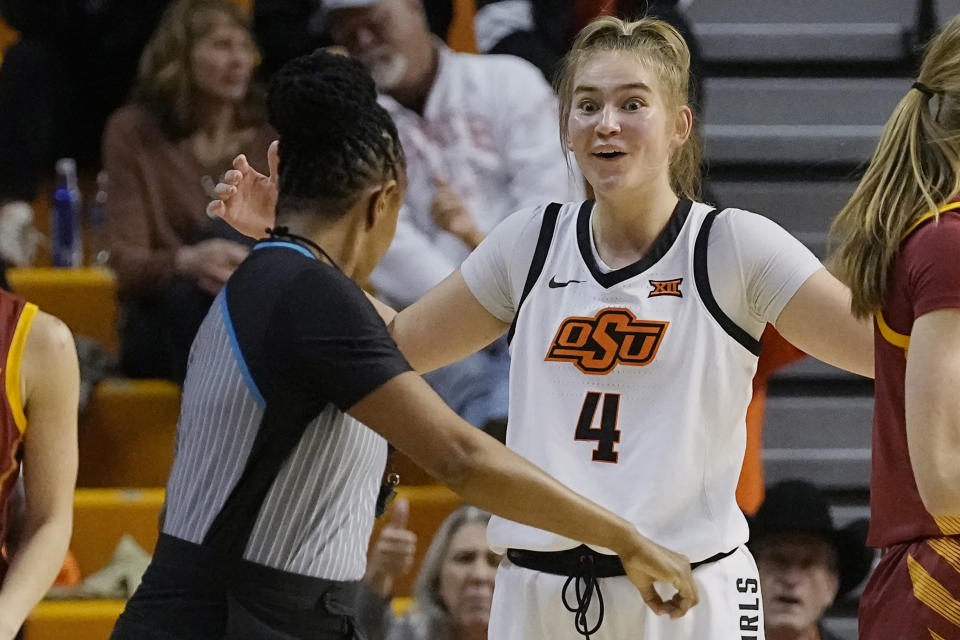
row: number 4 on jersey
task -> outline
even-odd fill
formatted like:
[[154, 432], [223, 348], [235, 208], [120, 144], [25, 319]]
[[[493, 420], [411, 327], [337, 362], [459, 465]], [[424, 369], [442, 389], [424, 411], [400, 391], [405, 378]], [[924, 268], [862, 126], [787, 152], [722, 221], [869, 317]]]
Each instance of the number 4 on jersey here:
[[[593, 461], [618, 463], [618, 452], [614, 450], [614, 444], [620, 442], [620, 432], [617, 428], [617, 422], [620, 398], [620, 394], [610, 393], [588, 392], [585, 399], [577, 424], [575, 435], [575, 439], [579, 441], [597, 441], [597, 446], [592, 455]], [[603, 404], [599, 427], [593, 426], [595, 416], [602, 394]]]

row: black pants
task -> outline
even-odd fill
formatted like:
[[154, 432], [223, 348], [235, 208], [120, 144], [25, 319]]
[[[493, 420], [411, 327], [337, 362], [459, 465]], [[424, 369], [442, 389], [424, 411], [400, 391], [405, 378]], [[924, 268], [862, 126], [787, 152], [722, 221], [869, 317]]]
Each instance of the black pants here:
[[193, 284], [183, 280], [175, 280], [167, 290], [157, 295], [124, 300], [121, 304], [121, 320], [119, 330], [121, 346], [121, 371], [127, 376], [135, 378], [159, 378], [171, 380], [179, 384], [184, 381], [190, 348], [198, 330], [214, 298]]
[[358, 583], [329, 581], [285, 572], [247, 561], [227, 559], [204, 547], [161, 534], [155, 554], [139, 588], [127, 604], [111, 635], [111, 640], [220, 640], [363, 640], [363, 636], [356, 630], [353, 611]]

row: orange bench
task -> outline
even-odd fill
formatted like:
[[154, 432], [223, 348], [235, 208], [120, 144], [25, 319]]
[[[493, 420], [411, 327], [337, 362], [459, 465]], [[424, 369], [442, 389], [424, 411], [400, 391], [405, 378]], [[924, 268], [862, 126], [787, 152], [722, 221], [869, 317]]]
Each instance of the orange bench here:
[[[158, 533], [158, 518], [163, 502], [163, 489], [132, 490], [79, 489], [75, 492], [74, 507], [74, 529], [70, 547], [80, 567], [82, 575], [87, 576], [101, 569], [110, 559], [116, 546], [124, 532], [132, 535], [140, 546], [150, 552], [154, 549]], [[123, 609], [124, 601], [102, 600], [85, 601], [52, 601], [40, 603], [31, 614], [26, 625], [26, 637], [30, 640], [106, 640], [117, 618]]]
[[175, 384], [160, 380], [111, 379], [97, 384], [90, 407], [80, 418], [78, 487], [164, 487], [173, 459], [173, 447], [180, 404], [180, 388]]
[[45, 267], [30, 268], [13, 268], [8, 270], [7, 274], [11, 287], [17, 294], [38, 305], [41, 309], [62, 319], [75, 334], [96, 339], [112, 353], [117, 353], [118, 345], [117, 333], [116, 279], [112, 272], [103, 268], [62, 269]]
[[[116, 545], [123, 533], [130, 533], [144, 549], [151, 553], [155, 547], [158, 529], [158, 517], [163, 501], [163, 489], [124, 490], [108, 489], [77, 489], [74, 503], [74, 530], [71, 547], [83, 574], [88, 575], [100, 569], [110, 558]], [[124, 605], [123, 601], [51, 601], [38, 604], [26, 624], [26, 640], [106, 640]], [[417, 533], [419, 540], [416, 563], [410, 573], [396, 585], [393, 606], [396, 613], [401, 614], [410, 603], [411, 585], [429, 543], [441, 521], [461, 503], [458, 496], [443, 486], [401, 487], [397, 493], [411, 501], [411, 528]], [[384, 526], [380, 520], [374, 530]]]

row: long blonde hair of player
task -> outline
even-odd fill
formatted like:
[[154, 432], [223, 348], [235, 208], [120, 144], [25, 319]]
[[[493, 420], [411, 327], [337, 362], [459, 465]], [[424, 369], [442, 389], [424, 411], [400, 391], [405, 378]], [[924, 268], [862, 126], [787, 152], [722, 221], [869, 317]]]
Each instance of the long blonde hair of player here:
[[[559, 99], [559, 124], [561, 142], [565, 150], [568, 145], [568, 120], [570, 115], [576, 72], [583, 63], [593, 55], [600, 52], [627, 52], [635, 54], [639, 61], [651, 65], [657, 72], [664, 98], [668, 106], [674, 108], [687, 105], [690, 76], [690, 53], [686, 42], [676, 29], [664, 21], [647, 17], [630, 23], [608, 15], [594, 20], [582, 29], [561, 64], [554, 83]], [[684, 145], [674, 152], [670, 162], [670, 181], [674, 193], [692, 200], [699, 198], [702, 150], [694, 127]]]
[[851, 198], [834, 220], [830, 233], [831, 256], [828, 264], [832, 272], [852, 290], [852, 312], [859, 317], [869, 316], [882, 305], [890, 271], [898, 254], [904, 235], [925, 214], [938, 211], [950, 198], [960, 192], [960, 14], [951, 20], [927, 46], [918, 80], [935, 94], [931, 97], [916, 88], [908, 90], [887, 122], [871, 162]]

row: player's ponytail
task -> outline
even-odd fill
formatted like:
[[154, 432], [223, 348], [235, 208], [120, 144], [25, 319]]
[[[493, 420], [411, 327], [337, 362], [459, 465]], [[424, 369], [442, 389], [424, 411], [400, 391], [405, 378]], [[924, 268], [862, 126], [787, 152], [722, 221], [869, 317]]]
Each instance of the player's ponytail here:
[[852, 289], [852, 311], [859, 317], [867, 316], [882, 305], [890, 271], [899, 252], [904, 235], [926, 213], [935, 212], [960, 191], [960, 15], [946, 25], [927, 47], [918, 80], [900, 101], [887, 123], [870, 164], [852, 196], [833, 222], [830, 234], [831, 256], [828, 264], [837, 277]]
[[[576, 72], [589, 57], [598, 52], [620, 51], [633, 53], [656, 70], [662, 88], [665, 101], [671, 108], [687, 105], [690, 77], [690, 53], [686, 42], [676, 29], [664, 21], [649, 17], [629, 22], [607, 15], [594, 20], [581, 30], [561, 64], [555, 79], [555, 88], [559, 97], [559, 118], [561, 143], [566, 150], [568, 141], [567, 123], [570, 115]], [[675, 151], [670, 160], [670, 185], [676, 194], [695, 201], [699, 196], [702, 149], [694, 126], [683, 146]]]

